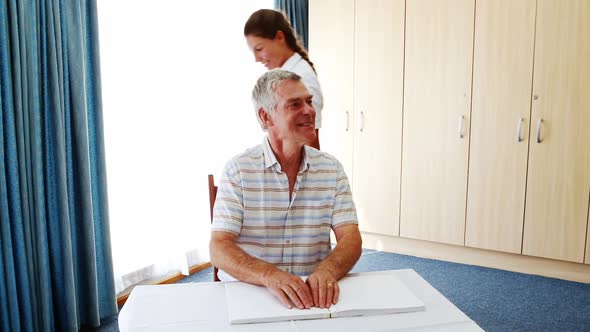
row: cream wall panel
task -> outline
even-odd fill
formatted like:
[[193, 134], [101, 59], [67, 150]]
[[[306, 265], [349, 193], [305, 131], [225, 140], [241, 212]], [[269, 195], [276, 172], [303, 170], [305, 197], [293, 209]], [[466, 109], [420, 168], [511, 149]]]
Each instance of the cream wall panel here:
[[469, 246], [521, 254], [527, 168], [534, 44], [536, 0], [515, 1], [511, 0], [477, 0], [476, 7], [474, 50], [473, 95], [471, 118], [471, 135], [465, 245]]
[[354, 66], [354, 0], [310, 0], [309, 5], [309, 55], [317, 71], [324, 98], [324, 106], [322, 114], [322, 127], [320, 131], [320, 148], [335, 156], [343, 165], [351, 183], [353, 174], [352, 166], [353, 152], [353, 98]]
[[355, 104], [354, 160], [353, 164], [354, 179], [353, 184], [355, 201], [361, 229], [366, 231], [391, 235], [399, 235], [399, 216], [402, 112], [403, 88], [404, 22], [404, 10], [405, 4], [403, 0], [381, 0], [377, 1], [355, 1], [355, 78], [354, 82]]
[[400, 236], [454, 244], [464, 244], [465, 217], [467, 186], [467, 161], [468, 155], [473, 45], [474, 0], [407, 0], [406, 16], [405, 81], [404, 101], [402, 175]]
[[[584, 262], [588, 217], [588, 202], [590, 194], [590, 11], [590, 1], [584, 0], [538, 0], [533, 89], [532, 128], [530, 135], [530, 150], [523, 244], [523, 254], [576, 262]], [[536, 141], [539, 134], [541, 141]], [[540, 133], [536, 132], [539, 125]]]

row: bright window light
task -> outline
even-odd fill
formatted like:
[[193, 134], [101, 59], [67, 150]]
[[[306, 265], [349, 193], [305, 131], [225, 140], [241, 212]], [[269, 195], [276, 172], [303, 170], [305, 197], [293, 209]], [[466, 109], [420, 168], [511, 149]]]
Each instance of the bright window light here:
[[100, 0], [98, 6], [103, 104], [111, 237], [117, 293], [137, 282], [176, 271], [187, 273], [189, 266], [208, 261], [209, 226], [210, 222], [207, 183], [209, 172], [218, 178], [224, 165], [231, 157], [262, 141], [263, 133], [258, 125], [250, 99], [250, 93], [255, 81], [267, 69], [255, 62], [243, 36], [243, 25], [250, 14], [260, 8], [272, 8], [273, 0], [194, 1], [182, 0], [161, 1], [149, 0]]

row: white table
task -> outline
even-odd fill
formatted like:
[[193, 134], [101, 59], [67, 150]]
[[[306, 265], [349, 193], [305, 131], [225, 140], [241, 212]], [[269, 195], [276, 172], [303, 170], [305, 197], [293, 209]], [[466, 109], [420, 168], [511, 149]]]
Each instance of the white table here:
[[354, 317], [293, 321], [272, 323], [232, 325], [229, 324], [223, 283], [192, 283], [135, 287], [119, 315], [119, 327], [121, 332], [134, 331], [284, 331], [319, 331], [323, 332], [334, 331], [340, 332], [353, 331], [397, 331], [401, 330], [420, 331], [483, 331], [471, 319], [457, 308], [412, 269], [375, 272], [367, 272], [359, 274], [376, 273], [391, 273], [404, 282], [425, 305], [426, 311], [378, 316]]

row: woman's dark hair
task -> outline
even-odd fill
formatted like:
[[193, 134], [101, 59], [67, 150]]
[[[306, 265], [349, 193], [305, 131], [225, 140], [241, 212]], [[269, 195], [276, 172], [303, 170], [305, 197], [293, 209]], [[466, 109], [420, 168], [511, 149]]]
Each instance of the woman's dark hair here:
[[315, 72], [315, 69], [300, 39], [296, 35], [290, 23], [284, 14], [278, 11], [270, 9], [260, 9], [252, 14], [247, 21], [244, 27], [244, 36], [252, 35], [263, 38], [270, 39], [274, 39], [278, 31], [283, 31], [288, 47], [299, 54], [303, 59], [307, 61]]

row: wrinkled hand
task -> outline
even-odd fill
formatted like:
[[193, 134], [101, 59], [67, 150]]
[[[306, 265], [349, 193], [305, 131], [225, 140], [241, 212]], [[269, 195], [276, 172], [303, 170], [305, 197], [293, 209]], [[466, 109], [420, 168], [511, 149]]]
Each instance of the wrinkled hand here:
[[325, 270], [316, 270], [307, 278], [306, 282], [311, 291], [314, 306], [321, 308], [329, 308], [332, 304], [336, 304], [338, 300], [340, 290], [336, 278], [333, 277], [331, 273]]
[[271, 291], [283, 304], [291, 309], [293, 304], [300, 309], [310, 309], [313, 305], [312, 296], [309, 288], [301, 278], [280, 270], [274, 270], [265, 279], [265, 287]]

